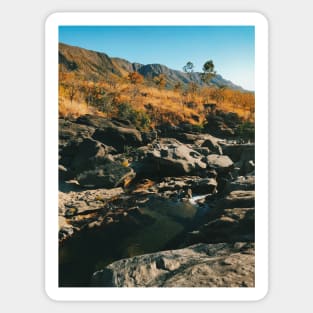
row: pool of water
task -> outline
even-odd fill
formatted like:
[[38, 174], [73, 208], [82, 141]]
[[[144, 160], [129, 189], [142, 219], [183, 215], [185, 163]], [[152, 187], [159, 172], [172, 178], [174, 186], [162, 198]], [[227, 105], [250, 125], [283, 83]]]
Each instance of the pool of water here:
[[79, 233], [74, 237], [65, 242], [59, 249], [59, 285], [65, 287], [85, 287], [89, 286], [92, 273], [100, 269], [117, 260], [142, 254], [155, 252], [160, 250], [173, 249], [178, 245], [180, 237], [201, 222], [203, 215], [208, 211], [208, 207], [197, 205], [196, 200], [201, 199], [201, 196], [192, 198], [188, 201], [176, 201], [155, 197], [151, 197], [144, 203], [139, 204], [139, 210], [142, 214], [143, 219], [134, 220], [130, 223], [115, 224], [101, 229], [83, 231]]

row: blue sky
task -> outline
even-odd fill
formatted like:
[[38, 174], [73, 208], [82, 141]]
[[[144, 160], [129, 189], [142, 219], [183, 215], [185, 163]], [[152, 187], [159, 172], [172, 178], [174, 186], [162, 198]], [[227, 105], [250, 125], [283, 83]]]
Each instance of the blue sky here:
[[59, 41], [68, 44], [81, 47], [92, 50], [106, 53], [111, 57], [118, 57], [126, 59], [131, 62], [136, 62], [144, 64], [159, 63], [174, 69], [180, 70], [189, 60], [195, 64], [195, 71], [201, 71], [203, 65], [207, 60], [212, 59], [219, 74], [248, 90], [254, 90], [254, 26], [61, 26], [59, 29]]

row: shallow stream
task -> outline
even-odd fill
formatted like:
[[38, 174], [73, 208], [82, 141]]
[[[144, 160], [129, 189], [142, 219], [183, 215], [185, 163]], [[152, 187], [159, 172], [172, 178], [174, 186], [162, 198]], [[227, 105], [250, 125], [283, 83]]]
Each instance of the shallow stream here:
[[173, 249], [179, 247], [180, 241], [184, 234], [191, 230], [203, 220], [203, 215], [208, 211], [208, 207], [204, 206], [198, 206], [197, 201], [205, 196], [192, 197], [189, 201], [177, 201], [156, 197], [151, 197], [144, 203], [139, 204], [139, 210], [143, 215], [144, 219], [135, 219], [130, 223], [117, 223], [104, 228], [94, 229], [80, 232], [72, 238], [66, 241], [59, 249], [59, 285], [63, 287], [89, 287], [92, 274], [98, 270], [117, 260], [138, 255], [169, 249]]

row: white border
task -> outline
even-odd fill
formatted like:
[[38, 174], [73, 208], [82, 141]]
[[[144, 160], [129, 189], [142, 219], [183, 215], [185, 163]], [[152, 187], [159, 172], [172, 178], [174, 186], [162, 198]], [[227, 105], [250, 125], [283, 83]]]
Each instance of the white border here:
[[[45, 169], [45, 290], [50, 299], [63, 301], [68, 300], [82, 301], [86, 300], [103, 301], [154, 301], [158, 300], [167, 301], [222, 301], [260, 300], [266, 296], [268, 289], [268, 24], [266, 18], [258, 13], [220, 13], [198, 12], [183, 13], [157, 12], [128, 12], [98, 13], [54, 13], [47, 18], [45, 28]], [[58, 31], [59, 25], [186, 25], [248, 25], [255, 26], [255, 70], [256, 122], [256, 195], [256, 253], [255, 288], [88, 288], [58, 288], [58, 174], [57, 170], [58, 160]]]

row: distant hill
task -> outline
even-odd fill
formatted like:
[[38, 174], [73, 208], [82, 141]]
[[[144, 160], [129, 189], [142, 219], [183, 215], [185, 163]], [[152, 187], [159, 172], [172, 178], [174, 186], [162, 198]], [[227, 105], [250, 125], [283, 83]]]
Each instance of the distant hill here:
[[[183, 84], [187, 84], [192, 81], [197, 83], [200, 85], [206, 85], [201, 81], [199, 73], [195, 72], [191, 74], [191, 77], [182, 71], [171, 69], [164, 65], [160, 64], [148, 64], [132, 63], [126, 60], [119, 58], [109, 57], [107, 54], [59, 43], [59, 64], [65, 67], [67, 71], [73, 72], [83, 79], [88, 80], [99, 80], [111, 78], [120, 78], [126, 76], [128, 72], [137, 71], [148, 80], [160, 74], [165, 74], [167, 78], [167, 87], [173, 87], [177, 82], [181, 82]], [[211, 80], [210, 85], [221, 86], [225, 86], [231, 89], [236, 90], [244, 91], [243, 88], [224, 78], [220, 75], [217, 75]]]

